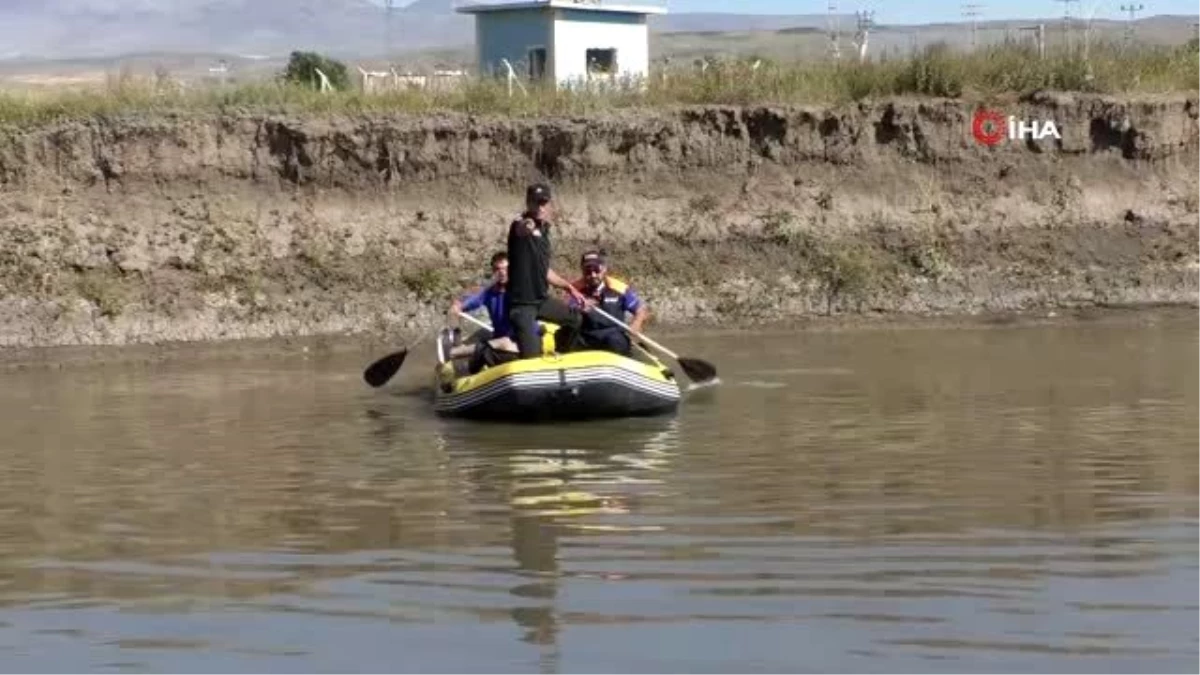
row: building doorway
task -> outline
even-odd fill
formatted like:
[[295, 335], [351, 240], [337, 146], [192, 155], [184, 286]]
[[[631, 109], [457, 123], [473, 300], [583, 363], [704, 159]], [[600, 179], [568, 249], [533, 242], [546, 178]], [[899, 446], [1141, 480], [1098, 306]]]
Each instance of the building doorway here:
[[547, 52], [545, 47], [537, 47], [529, 50], [528, 54], [529, 70], [529, 76], [531, 80], [538, 81], [542, 80], [545, 75], [547, 56]]

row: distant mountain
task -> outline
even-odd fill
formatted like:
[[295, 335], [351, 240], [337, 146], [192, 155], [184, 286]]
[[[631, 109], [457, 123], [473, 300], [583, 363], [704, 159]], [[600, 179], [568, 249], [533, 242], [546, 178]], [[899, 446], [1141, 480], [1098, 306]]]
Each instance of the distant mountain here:
[[[388, 23], [382, 1], [359, 0], [0, 0], [0, 53], [9, 58], [96, 58], [128, 53], [160, 51], [284, 55], [295, 49], [314, 49], [345, 56], [382, 53], [388, 44]], [[453, 12], [454, 0], [418, 0], [392, 15], [391, 44], [396, 51], [419, 50], [469, 45], [474, 40], [473, 17]], [[820, 24], [824, 16], [770, 16], [684, 13], [651, 18], [653, 31], [766, 30]]]
[[[377, 3], [361, 0], [0, 0], [0, 51], [29, 57], [58, 58], [99, 57], [134, 52], [161, 51], [190, 52], [194, 51], [280, 55], [296, 49], [315, 49], [340, 54], [380, 53], [386, 45], [385, 10]], [[419, 26], [397, 20], [393, 40], [397, 48], [428, 49], [471, 40], [470, 17], [460, 16], [426, 17]]]
[[[662, 32], [748, 31], [759, 30], [777, 30], [782, 28], [824, 26], [827, 20], [826, 14], [782, 15], [760, 15], [729, 12], [725, 13], [713, 13], [691, 12], [675, 13], [670, 11], [665, 15], [650, 16], [649, 23], [651, 29]], [[455, 0], [417, 0], [401, 10], [406, 14], [435, 15], [454, 15]], [[853, 20], [853, 14], [848, 14], [841, 18], [843, 22]]]
[[[453, 12], [454, 0], [419, 0], [397, 10], [389, 23], [383, 0], [0, 0], [0, 59], [69, 59], [113, 57], [133, 53], [171, 52], [283, 57], [295, 49], [318, 50], [345, 58], [375, 56], [389, 49], [398, 52], [468, 47], [474, 40], [473, 17]], [[729, 13], [672, 13], [649, 18], [652, 31], [664, 34], [761, 31], [802, 33], [827, 26], [824, 14], [760, 15]], [[1193, 17], [1149, 17], [1138, 22], [1139, 30], [1172, 32], [1189, 31]], [[876, 33], [920, 31], [919, 26], [879, 26]], [[844, 36], [853, 33], [854, 16], [848, 15], [839, 18]], [[1058, 25], [1055, 19], [1046, 19], [1047, 28]]]
[[402, 9], [403, 12], [414, 14], [450, 14], [454, 13], [454, 8], [455, 0], [416, 0]]
[[[826, 27], [828, 18], [825, 14], [771, 15], [739, 14], [728, 13], [681, 13], [649, 17], [649, 25], [652, 30], [660, 32], [703, 32], [720, 31], [725, 32], [772, 31], [790, 28], [809, 28]], [[840, 16], [840, 25], [849, 26], [854, 19], [853, 15]]]

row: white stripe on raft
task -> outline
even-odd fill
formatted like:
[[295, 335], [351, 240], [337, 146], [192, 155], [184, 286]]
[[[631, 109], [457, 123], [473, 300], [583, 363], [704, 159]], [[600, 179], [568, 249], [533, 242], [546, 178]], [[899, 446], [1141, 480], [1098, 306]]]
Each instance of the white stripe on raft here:
[[[490, 384], [483, 389], [466, 394], [443, 396], [435, 403], [435, 408], [441, 410], [453, 410], [478, 404], [512, 390], [535, 391], [545, 389], [557, 389], [562, 386], [557, 378], [538, 378], [537, 382], [526, 378], [518, 382], [504, 381]], [[571, 379], [566, 386], [577, 386], [590, 383], [605, 382], [622, 385], [667, 401], [677, 401], [680, 397], [678, 390], [637, 381], [626, 377], [602, 374]]]
[[[559, 370], [506, 375], [476, 390], [459, 394], [441, 394], [435, 402], [435, 409], [449, 411], [480, 404], [509, 390], [537, 390], [562, 387]], [[681, 395], [677, 386], [658, 382], [642, 376], [630, 373], [623, 368], [612, 366], [594, 366], [582, 368], [565, 369], [564, 379], [568, 387], [597, 382], [608, 382], [621, 385], [669, 401], [678, 401]]]

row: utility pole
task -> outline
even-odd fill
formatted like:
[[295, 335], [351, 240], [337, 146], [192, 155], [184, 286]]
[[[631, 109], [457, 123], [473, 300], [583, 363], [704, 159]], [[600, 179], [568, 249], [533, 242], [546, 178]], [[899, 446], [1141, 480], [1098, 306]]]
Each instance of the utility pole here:
[[1127, 48], [1132, 44], [1135, 30], [1135, 15], [1144, 9], [1144, 5], [1140, 4], [1120, 5], [1121, 11], [1128, 13], [1129, 17], [1124, 34], [1125, 47]]
[[829, 0], [827, 8], [827, 21], [829, 44], [829, 54], [832, 59], [836, 60], [840, 59], [838, 12], [837, 0]]
[[386, 0], [385, 35], [385, 58], [390, 65], [393, 52], [393, 21], [395, 6], [395, 0]]
[[870, 30], [873, 26], [874, 11], [857, 11], [857, 29], [855, 37], [855, 44], [858, 49], [860, 62], [865, 62], [868, 47], [869, 35]]
[[1055, 0], [1064, 4], [1063, 26], [1064, 42], [1069, 53], [1072, 45], [1071, 34], [1071, 3], [1081, 1], [1079, 0]]
[[973, 52], [977, 48], [977, 18], [980, 14], [983, 5], [979, 3], [968, 3], [963, 6], [963, 15], [968, 18], [970, 25], [970, 47]]

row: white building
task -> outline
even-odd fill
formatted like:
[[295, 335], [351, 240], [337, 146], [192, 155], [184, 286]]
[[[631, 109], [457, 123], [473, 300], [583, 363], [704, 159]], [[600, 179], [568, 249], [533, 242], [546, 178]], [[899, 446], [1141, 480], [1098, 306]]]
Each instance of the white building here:
[[460, 0], [456, 5], [457, 12], [474, 14], [477, 64], [481, 74], [506, 75], [510, 65], [518, 77], [557, 82], [560, 87], [604, 80], [647, 77], [649, 69], [649, 47], [648, 14], [666, 14], [665, 0], [633, 0], [629, 2], [611, 2], [599, 0]]

